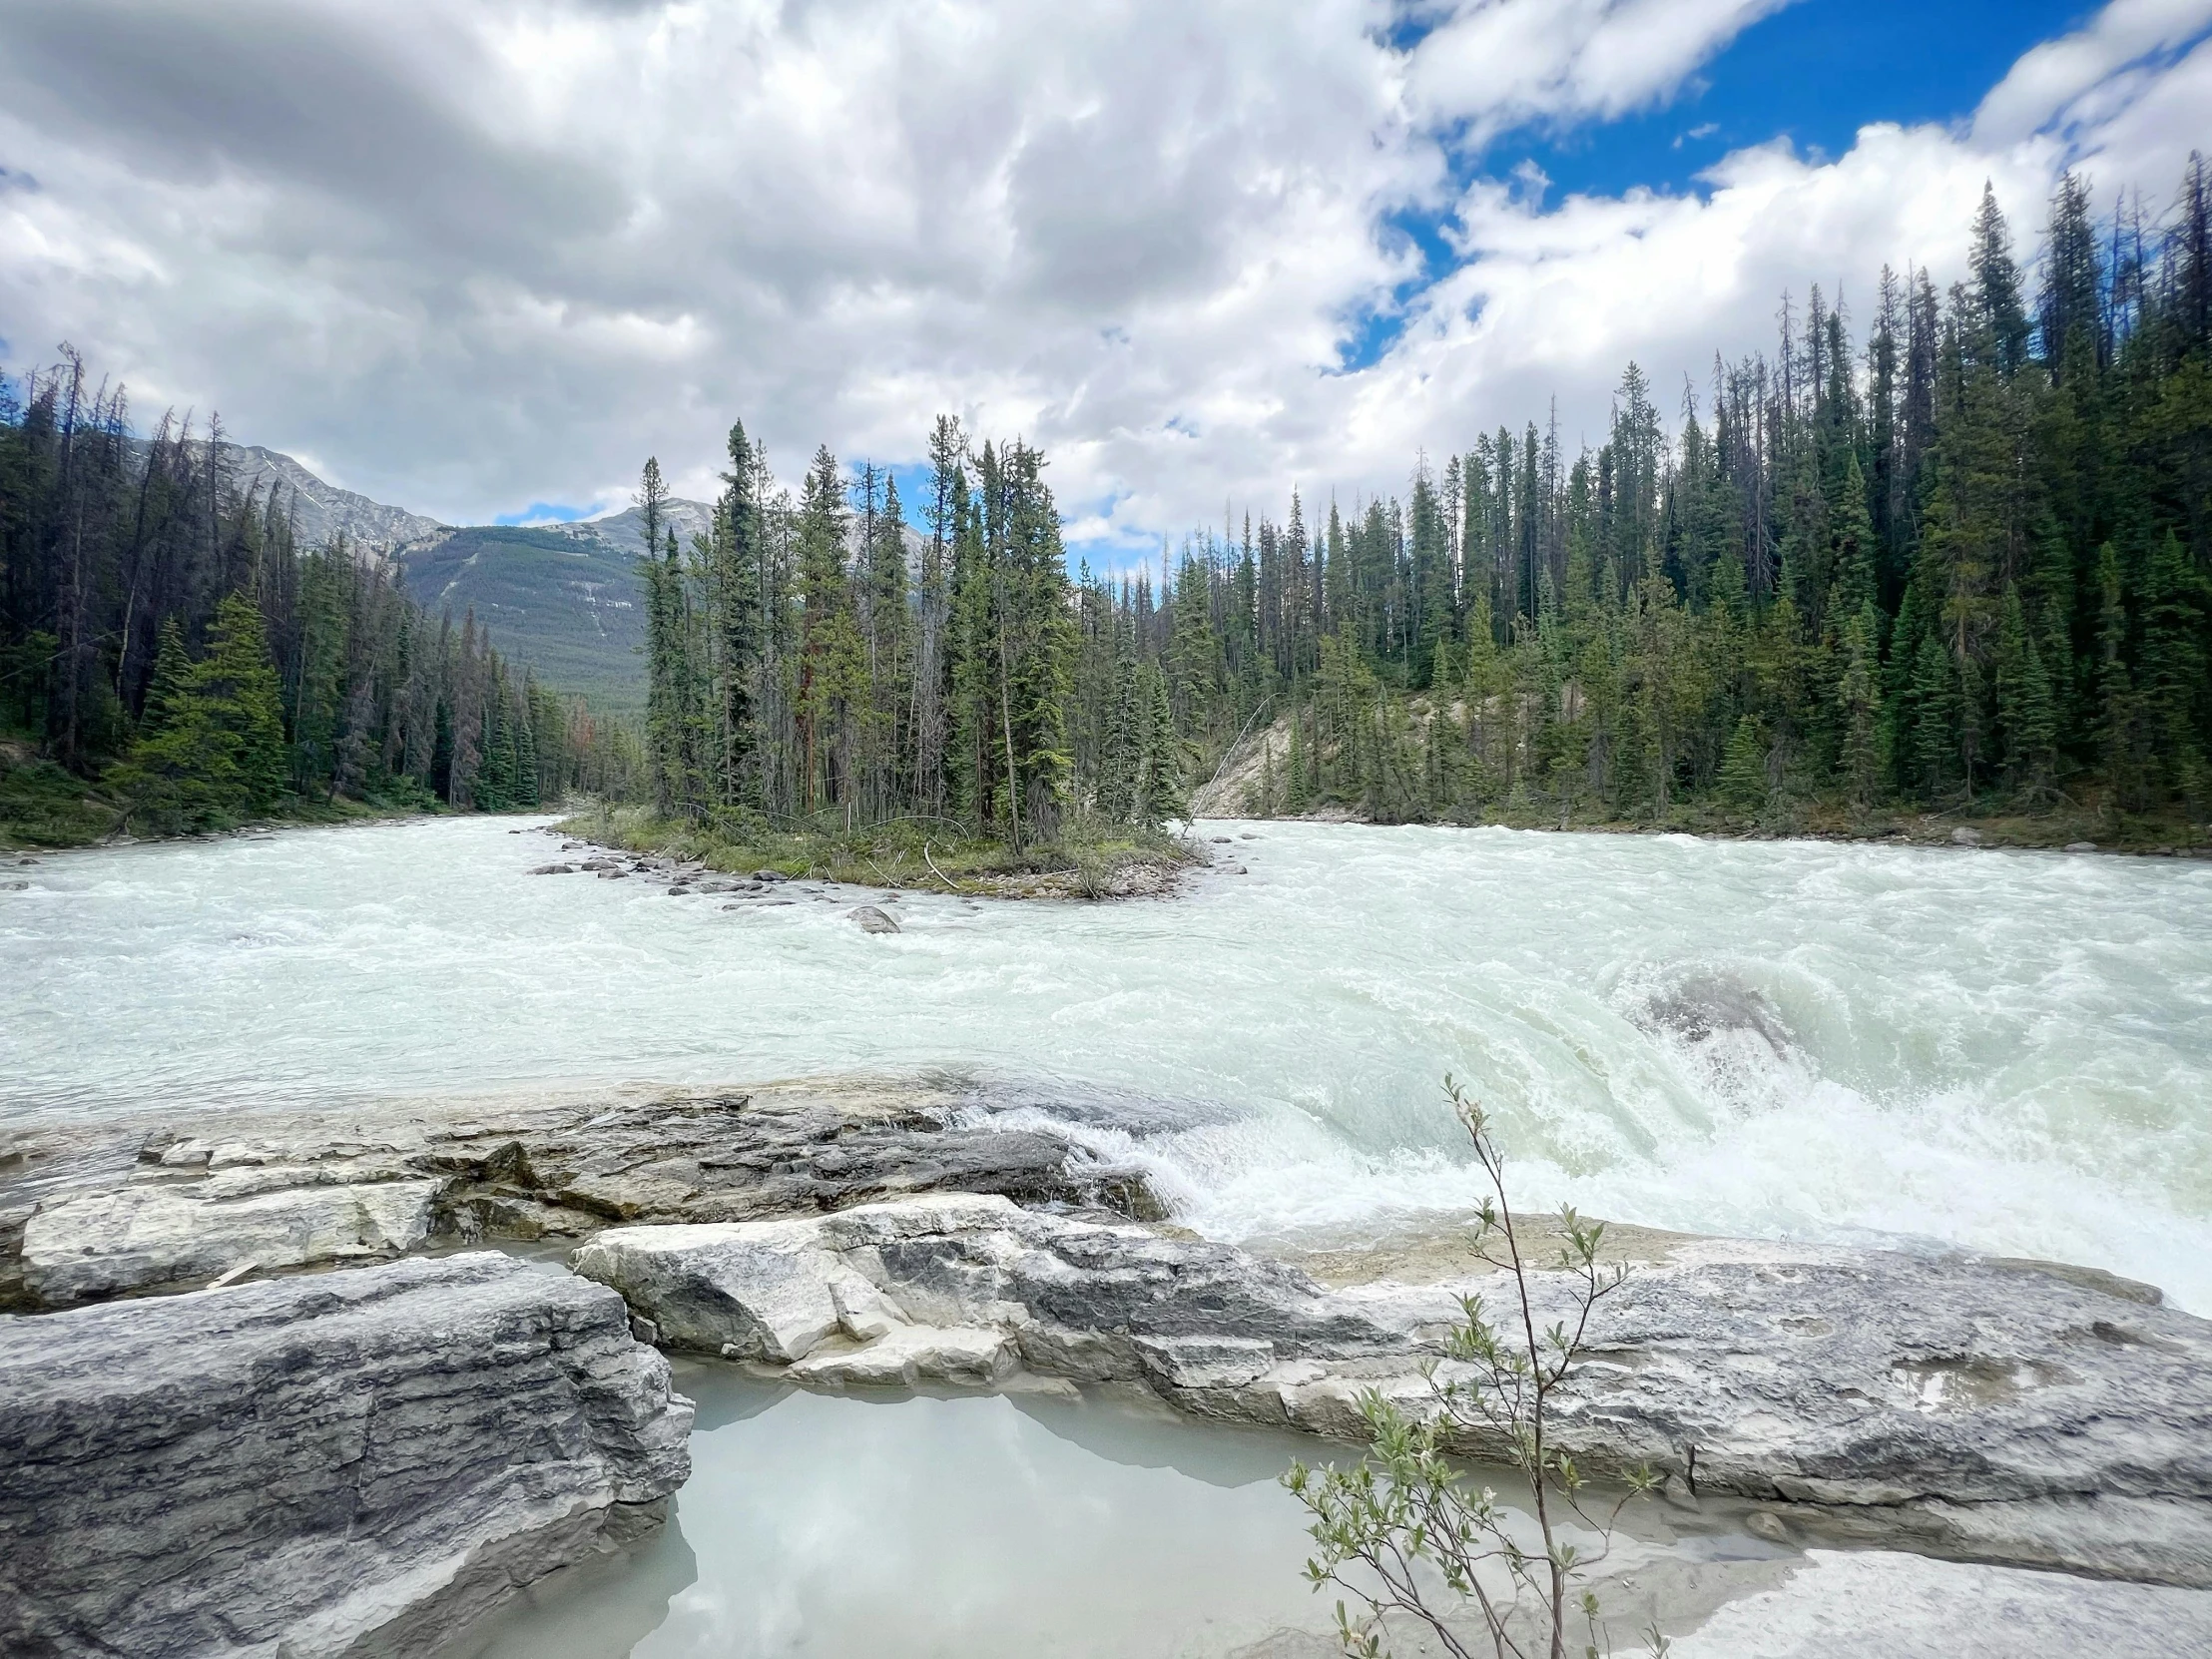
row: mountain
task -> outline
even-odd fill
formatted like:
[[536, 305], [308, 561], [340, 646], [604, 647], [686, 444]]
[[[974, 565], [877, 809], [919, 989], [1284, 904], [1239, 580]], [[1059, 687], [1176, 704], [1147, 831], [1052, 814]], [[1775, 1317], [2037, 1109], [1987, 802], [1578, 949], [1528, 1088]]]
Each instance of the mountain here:
[[[240, 486], [278, 484], [296, 498], [300, 541], [312, 546], [341, 531], [367, 555], [384, 559], [397, 573], [404, 590], [431, 615], [449, 614], [457, 625], [471, 609], [500, 652], [527, 665], [548, 687], [583, 695], [600, 709], [622, 716], [642, 715], [646, 699], [644, 591], [637, 564], [645, 550], [637, 507], [587, 521], [531, 527], [451, 526], [329, 485], [288, 456], [265, 449], [231, 446], [234, 474]], [[713, 508], [707, 503], [675, 498], [666, 510], [683, 546], [710, 527]], [[922, 537], [908, 525], [905, 544], [910, 562], [918, 566]]]
[[[638, 562], [643, 553], [641, 516], [635, 507], [598, 520], [533, 527], [444, 527], [417, 542], [392, 550], [407, 592], [432, 613], [448, 612], [457, 619], [472, 609], [501, 651], [528, 663], [543, 681], [616, 714], [642, 714], [645, 701], [645, 611]], [[683, 544], [709, 527], [712, 510], [708, 504], [679, 499], [668, 502], [668, 515]]]
[[226, 445], [225, 452], [238, 488], [258, 490], [265, 498], [273, 487], [280, 487], [296, 516], [297, 535], [302, 546], [321, 545], [340, 533], [366, 551], [383, 552], [448, 531], [450, 527], [431, 519], [328, 484], [289, 456], [258, 446]]
[[617, 714], [640, 714], [645, 702], [645, 613], [635, 551], [598, 536], [573, 534], [570, 525], [539, 528], [479, 527], [452, 528], [392, 555], [406, 591], [430, 613], [448, 612], [456, 622], [471, 609], [502, 654], [526, 663], [547, 686], [583, 695], [596, 706]]

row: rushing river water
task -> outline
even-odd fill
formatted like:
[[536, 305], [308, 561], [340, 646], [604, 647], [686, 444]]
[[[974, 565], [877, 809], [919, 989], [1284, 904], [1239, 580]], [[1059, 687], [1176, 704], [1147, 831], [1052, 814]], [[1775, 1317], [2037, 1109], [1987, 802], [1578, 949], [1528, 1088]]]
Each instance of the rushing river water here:
[[737, 908], [644, 881], [527, 875], [553, 843], [498, 820], [445, 820], [58, 855], [0, 873], [29, 885], [0, 892], [0, 1117], [316, 1101], [608, 1080], [723, 1083], [805, 1073], [949, 1069], [979, 1081], [978, 1109], [1043, 1114], [1149, 1164], [1186, 1225], [1221, 1239], [1323, 1243], [1404, 1234], [1465, 1213], [1477, 1189], [1437, 1080], [1450, 1070], [1496, 1109], [1522, 1198], [1655, 1226], [1736, 1234], [1925, 1241], [2091, 1264], [2160, 1284], [2184, 1306], [2212, 1311], [2212, 868], [2170, 860], [1408, 828], [1209, 825], [1227, 860], [1174, 902], [994, 904], [909, 893], [897, 936], [869, 936], [847, 919], [852, 889]]

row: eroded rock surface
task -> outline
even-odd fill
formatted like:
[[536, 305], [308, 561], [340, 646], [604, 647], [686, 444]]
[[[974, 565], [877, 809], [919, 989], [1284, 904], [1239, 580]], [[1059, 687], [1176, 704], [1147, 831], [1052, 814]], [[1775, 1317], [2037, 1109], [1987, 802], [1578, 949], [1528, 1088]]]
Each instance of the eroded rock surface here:
[[[1688, 1500], [1705, 1491], [1782, 1504], [1820, 1529], [2011, 1563], [2212, 1586], [2212, 1324], [2099, 1287], [2001, 1262], [1691, 1240], [1637, 1270], [1592, 1321], [1593, 1357], [1561, 1403], [1554, 1435], [1600, 1473], [1648, 1461]], [[958, 1383], [991, 1375], [974, 1334], [997, 1334], [1030, 1373], [1082, 1382], [1140, 1381], [1191, 1413], [1359, 1437], [1358, 1395], [1371, 1386], [1415, 1405], [1430, 1397], [1421, 1367], [1454, 1376], [1440, 1344], [1464, 1291], [1502, 1301], [1505, 1279], [1326, 1288], [1300, 1271], [1226, 1246], [1018, 1209], [991, 1197], [935, 1195], [788, 1222], [606, 1230], [575, 1253], [577, 1272], [617, 1288], [669, 1344], [787, 1367], [796, 1380], [835, 1385], [885, 1378]], [[1566, 1312], [1568, 1284], [1550, 1272], [1535, 1276], [1539, 1328]], [[1457, 1449], [1495, 1459], [1504, 1448], [1469, 1433]]]
[[228, 1169], [199, 1181], [136, 1186], [42, 1206], [25, 1223], [21, 1245], [24, 1285], [32, 1298], [48, 1307], [65, 1307], [144, 1287], [213, 1279], [240, 1269], [270, 1270], [406, 1253], [428, 1242], [443, 1182], [424, 1179], [343, 1179], [343, 1173], [309, 1166]]
[[597, 1286], [484, 1252], [0, 1321], [0, 1651], [12, 1655], [399, 1655], [424, 1653], [528, 1583], [636, 1538], [662, 1520], [666, 1498], [688, 1475], [691, 1403], [671, 1393], [666, 1360], [632, 1340], [622, 1301]]
[[1104, 1162], [1048, 1130], [958, 1125], [959, 1093], [913, 1086], [797, 1083], [734, 1092], [591, 1098], [482, 1112], [380, 1109], [351, 1122], [271, 1116], [197, 1120], [192, 1138], [159, 1131], [101, 1161], [102, 1130], [32, 1132], [15, 1142], [26, 1176], [0, 1195], [0, 1306], [63, 1307], [114, 1295], [202, 1284], [238, 1269], [266, 1272], [406, 1254], [439, 1242], [583, 1236], [613, 1222], [717, 1221], [816, 1213], [902, 1194], [956, 1190], [1141, 1216], [1160, 1213], [1136, 1171]]

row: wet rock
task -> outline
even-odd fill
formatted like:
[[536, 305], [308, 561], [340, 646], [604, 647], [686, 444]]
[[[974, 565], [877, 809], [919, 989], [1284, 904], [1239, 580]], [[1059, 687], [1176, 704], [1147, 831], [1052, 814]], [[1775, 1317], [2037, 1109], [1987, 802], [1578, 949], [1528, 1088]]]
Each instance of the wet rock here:
[[528, 873], [535, 875], [575, 873], [575, 866], [567, 863], [554, 862], [533, 867]]
[[763, 868], [753, 872], [752, 879], [758, 882], [769, 883], [777, 883], [789, 881], [791, 877], [775, 869]]
[[862, 930], [871, 934], [894, 934], [901, 931], [900, 924], [878, 906], [870, 904], [857, 907], [849, 912], [849, 918], [856, 922]]
[[0, 1643], [18, 1654], [407, 1654], [427, 1651], [544, 1576], [614, 1550], [652, 1530], [687, 1472], [691, 1403], [671, 1393], [666, 1360], [632, 1340], [621, 1300], [596, 1286], [481, 1253], [0, 1321]]
[[[483, 1238], [581, 1237], [612, 1223], [729, 1221], [821, 1212], [922, 1191], [969, 1191], [1141, 1217], [1163, 1213], [1140, 1173], [1046, 1131], [953, 1124], [969, 1096], [915, 1087], [847, 1088], [805, 1084], [612, 1100], [600, 1095], [509, 1112], [493, 1124], [420, 1115], [418, 1108], [336, 1125], [324, 1114], [241, 1117], [249, 1141], [211, 1115], [194, 1120], [209, 1133], [188, 1139], [140, 1125], [76, 1132], [40, 1131], [18, 1149], [69, 1178], [24, 1180], [36, 1207], [19, 1236], [0, 1237], [0, 1293], [20, 1282], [32, 1306], [68, 1306], [108, 1296], [207, 1281], [247, 1261], [259, 1272], [321, 1266]], [[18, 1202], [0, 1175], [0, 1204]]]
[[1640, 1022], [1649, 1027], [1670, 1031], [1696, 1045], [1737, 1033], [1756, 1039], [1778, 1057], [1787, 1054], [1792, 1046], [1790, 1033], [1779, 1012], [1763, 992], [1733, 976], [1717, 973], [1695, 973], [1649, 997], [1640, 1014]]
[[[1814, 1530], [2006, 1562], [2212, 1586], [2212, 1324], [2016, 1264], [1695, 1240], [1678, 1243], [1600, 1304], [1591, 1326], [1592, 1359], [1559, 1399], [1554, 1438], [1600, 1475], [1648, 1461], [1684, 1493], [1717, 1492], [1785, 1506]], [[1081, 1382], [1140, 1381], [1194, 1414], [1359, 1437], [1358, 1396], [1370, 1387], [1418, 1407], [1431, 1399], [1424, 1365], [1446, 1381], [1463, 1374], [1441, 1346], [1463, 1292], [1503, 1301], [1503, 1279], [1326, 1289], [1303, 1273], [1226, 1246], [1028, 1211], [983, 1196], [935, 1195], [777, 1224], [607, 1231], [577, 1257], [578, 1271], [616, 1287], [678, 1344], [772, 1357], [755, 1333], [775, 1322], [778, 1351], [802, 1362], [836, 1334], [856, 1338], [839, 1314], [856, 1278], [896, 1311], [889, 1328], [1003, 1332], [1031, 1373]], [[1532, 1276], [1538, 1329], [1568, 1314], [1570, 1283], [1549, 1271]], [[1496, 1460], [1503, 1444], [1469, 1431], [1455, 1449]], [[844, 1361], [794, 1377], [858, 1377]]]
[[909, 1387], [923, 1382], [959, 1386], [992, 1386], [1018, 1370], [1018, 1356], [1008, 1336], [995, 1329], [936, 1329], [906, 1325], [895, 1328], [865, 1346], [853, 1349], [821, 1349], [791, 1367], [788, 1374], [794, 1380], [816, 1387]]
[[207, 1281], [246, 1264], [261, 1272], [405, 1253], [428, 1242], [442, 1181], [419, 1179], [337, 1183], [304, 1168], [273, 1171], [247, 1170], [191, 1182], [133, 1186], [42, 1205], [25, 1225], [20, 1249], [24, 1282], [30, 1294], [47, 1307], [65, 1307], [122, 1293]]

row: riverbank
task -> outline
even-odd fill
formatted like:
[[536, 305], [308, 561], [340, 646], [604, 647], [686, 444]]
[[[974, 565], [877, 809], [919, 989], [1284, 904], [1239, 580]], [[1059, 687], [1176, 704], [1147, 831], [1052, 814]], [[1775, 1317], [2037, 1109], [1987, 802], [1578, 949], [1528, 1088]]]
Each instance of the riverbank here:
[[[42, 1447], [38, 1490], [0, 1500], [0, 1538], [37, 1526], [45, 1562], [128, 1511], [154, 1546], [19, 1582], [12, 1628], [41, 1638], [122, 1614], [146, 1640], [225, 1619], [284, 1641], [313, 1628], [459, 1639], [529, 1585], [588, 1593], [626, 1549], [654, 1546], [692, 1405], [664, 1356], [830, 1396], [930, 1391], [1068, 1403], [1111, 1389], [1209, 1433], [1225, 1422], [1356, 1445], [1363, 1390], [1418, 1400], [1463, 1295], [1498, 1294], [1490, 1269], [1439, 1249], [1332, 1262], [1329, 1284], [1282, 1260], [1149, 1220], [1142, 1171], [1108, 1169], [1080, 1143], [974, 1117], [974, 1100], [939, 1086], [856, 1079], [520, 1100], [405, 1101], [349, 1112], [87, 1120], [21, 1131], [0, 1154], [0, 1239], [29, 1312], [0, 1320], [0, 1434]], [[1591, 1362], [1554, 1402], [1559, 1441], [1598, 1477], [1646, 1461], [1667, 1477], [1639, 1546], [1606, 1583], [1692, 1635], [1719, 1609], [1827, 1583], [1829, 1562], [1860, 1563], [1857, 1639], [1916, 1640], [1977, 1598], [2005, 1655], [2097, 1611], [2123, 1653], [2199, 1626], [2212, 1555], [2212, 1324], [2163, 1306], [2156, 1291], [2061, 1265], [1642, 1233], [1622, 1237], [1632, 1277], [1590, 1329]], [[385, 1502], [333, 1533], [307, 1504], [272, 1539], [260, 1483], [306, 1479], [323, 1436], [357, 1437], [344, 1466], [374, 1469], [403, 1453], [411, 1475], [469, 1493], [458, 1506]], [[527, 1382], [528, 1409], [577, 1424], [578, 1440], [525, 1436], [533, 1472], [516, 1476], [505, 1399]], [[217, 1566], [245, 1533], [310, 1573], [226, 1573]], [[155, 1472], [186, 1452], [224, 1476], [164, 1491]], [[1568, 1289], [1559, 1274], [1536, 1274], [1539, 1322]], [[1943, 1591], [1927, 1607], [1888, 1594], [1934, 1574]], [[349, 1429], [331, 1402], [391, 1398]], [[1771, 1570], [1719, 1569], [1755, 1538]], [[2193, 1590], [2100, 1590], [2074, 1574]], [[205, 1409], [175, 1410], [181, 1387], [206, 1392]]]
[[657, 818], [643, 808], [605, 807], [562, 820], [555, 831], [591, 846], [648, 857], [660, 871], [684, 867], [738, 877], [765, 870], [779, 876], [971, 897], [1091, 899], [1169, 896], [1189, 871], [1206, 861], [1197, 843], [1164, 830], [1125, 826], [1096, 830], [1073, 826], [1058, 835], [1017, 848], [1001, 839], [977, 836], [956, 821], [910, 818], [849, 830], [800, 822], [777, 826], [753, 814], [695, 824]]
[[1731, 805], [1712, 794], [1673, 804], [1660, 818], [1625, 820], [1591, 815], [1580, 802], [1526, 790], [1477, 810], [1427, 819], [1382, 818], [1363, 800], [1325, 800], [1292, 806], [1288, 786], [1296, 761], [1287, 718], [1236, 745], [1212, 778], [1192, 793], [1192, 811], [1198, 817], [1334, 824], [1427, 822], [1460, 826], [1614, 834], [1689, 834], [1715, 839], [1840, 841], [1928, 846], [1950, 845], [2212, 857], [2212, 826], [2176, 813], [2146, 815], [2114, 811], [2094, 792], [2079, 800], [2058, 796], [2044, 812], [2026, 813], [2001, 798], [1936, 813], [1885, 806], [1860, 810], [1841, 798], [1775, 794], [1753, 810]]
[[0, 852], [32, 853], [100, 845], [127, 845], [149, 840], [206, 838], [210, 834], [252, 832], [280, 827], [348, 825], [447, 815], [450, 810], [431, 804], [356, 800], [338, 795], [324, 800], [290, 797], [278, 813], [244, 820], [218, 830], [167, 836], [131, 833], [125, 827], [130, 804], [96, 779], [85, 779], [40, 756], [27, 740], [0, 735]]

